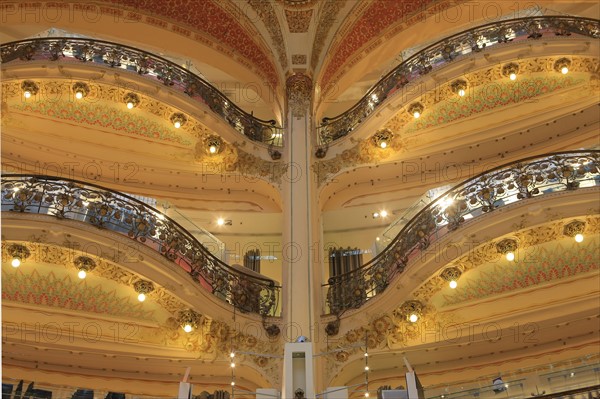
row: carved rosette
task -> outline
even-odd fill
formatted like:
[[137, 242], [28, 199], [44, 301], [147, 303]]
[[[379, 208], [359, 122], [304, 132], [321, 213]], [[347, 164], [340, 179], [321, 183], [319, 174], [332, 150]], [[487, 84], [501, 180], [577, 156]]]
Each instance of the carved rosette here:
[[297, 73], [289, 77], [286, 82], [286, 86], [288, 105], [293, 117], [302, 117], [309, 113], [310, 109], [313, 83], [311, 78], [305, 74]]

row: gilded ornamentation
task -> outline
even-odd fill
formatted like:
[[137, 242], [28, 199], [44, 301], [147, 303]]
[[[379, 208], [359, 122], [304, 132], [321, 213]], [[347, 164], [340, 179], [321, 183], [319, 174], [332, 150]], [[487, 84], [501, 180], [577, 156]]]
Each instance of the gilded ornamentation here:
[[288, 105], [292, 112], [292, 117], [302, 117], [309, 114], [312, 96], [312, 81], [310, 77], [304, 74], [297, 73], [292, 75], [287, 79], [286, 84], [287, 95], [288, 101]]
[[395, 153], [403, 151], [404, 145], [404, 139], [398, 134], [393, 134], [392, 138], [386, 147], [387, 150], [381, 148], [373, 145], [369, 140], [362, 141], [350, 149], [345, 150], [334, 158], [327, 160], [315, 162], [312, 166], [313, 171], [316, 175], [317, 180], [320, 186], [333, 176], [340, 172], [347, 167], [356, 166], [364, 164], [375, 164], [388, 158]]
[[342, 337], [335, 341], [335, 345], [329, 348], [327, 371], [328, 375], [333, 375], [348, 362], [362, 357], [366, 345], [369, 351], [382, 351], [388, 349], [400, 349], [410, 345], [412, 341], [422, 338], [422, 326], [442, 325], [456, 322], [454, 315], [439, 314], [433, 306], [422, 306], [421, 311], [421, 316], [416, 323], [409, 323], [400, 305], [388, 314], [381, 314], [364, 325], [346, 332]]
[[[403, 272], [410, 258], [428, 248], [433, 240], [438, 240], [461, 227], [467, 217], [472, 218], [480, 217], [501, 207], [534, 197], [579, 189], [580, 183], [593, 181], [600, 176], [600, 150], [587, 152], [570, 152], [521, 161], [489, 171], [466, 181], [424, 207], [411, 219], [405, 225], [384, 251], [365, 264], [351, 272], [330, 278], [328, 282], [327, 301], [330, 313], [339, 315], [346, 310], [359, 308], [369, 299], [384, 291], [395, 277]], [[504, 240], [498, 249], [493, 243], [494, 249], [501, 252], [513, 251], [517, 246]]]
[[293, 54], [292, 57], [292, 64], [295, 65], [305, 65], [307, 62], [307, 56], [304, 54]]
[[283, 4], [285, 8], [298, 9], [304, 9], [313, 7], [317, 4], [319, 0], [277, 0], [277, 2], [282, 3], [284, 3]]
[[238, 149], [238, 156], [235, 165], [237, 171], [239, 171], [242, 175], [257, 176], [268, 180], [276, 184], [281, 184], [283, 176], [284, 176], [287, 170], [287, 165], [285, 165], [280, 162], [270, 162]]
[[306, 10], [302, 10], [298, 11], [285, 9], [285, 15], [290, 33], [304, 33], [308, 31], [312, 17], [313, 13], [313, 9]]
[[251, 6], [261, 19], [263, 23], [268, 31], [279, 58], [280, 65], [283, 70], [287, 70], [288, 66], [285, 43], [281, 29], [281, 27], [274, 8], [271, 2], [258, 0], [248, 0], [248, 4]]

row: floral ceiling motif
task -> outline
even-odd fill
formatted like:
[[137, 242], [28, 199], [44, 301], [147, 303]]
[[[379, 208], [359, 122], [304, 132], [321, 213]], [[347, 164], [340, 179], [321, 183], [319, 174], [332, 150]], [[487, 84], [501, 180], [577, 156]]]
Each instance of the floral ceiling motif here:
[[288, 66], [286, 48], [280, 24], [273, 6], [270, 1], [252, 0], [248, 0], [248, 3], [254, 10], [262, 20], [270, 35], [274, 46], [278, 54], [280, 64], [283, 70], [286, 70]]
[[28, 2], [22, 1], [7, 5], [7, 8], [25, 6], [31, 10], [38, 8], [46, 10], [58, 8], [72, 10], [62, 15], [83, 15], [89, 20], [102, 15], [114, 17], [115, 21], [140, 22], [173, 32], [211, 47], [237, 60], [247, 66], [253, 66], [254, 71], [276, 87], [279, 80], [275, 67], [271, 60], [269, 49], [261, 45], [255, 38], [260, 37], [250, 22], [246, 23], [247, 18], [236, 2], [231, 2], [212, 0], [166, 0], [162, 1], [144, 0], [106, 0], [94, 3], [74, 0], [62, 2]]
[[[353, 12], [354, 15], [360, 15], [356, 18], [348, 18], [350, 25], [343, 26], [338, 30], [339, 40], [330, 47], [331, 56], [328, 60], [321, 78], [321, 87], [327, 87], [337, 81], [343, 72], [342, 67], [346, 65], [353, 65], [365, 56], [369, 51], [374, 49], [377, 43], [382, 41], [384, 35], [391, 36], [423, 20], [424, 16], [422, 14], [433, 1], [429, 0], [407, 1], [377, 1], [360, 3]], [[446, 1], [436, 4], [436, 10], [444, 6], [449, 7], [455, 1]]]
[[326, 0], [319, 13], [316, 33], [313, 42], [311, 54], [311, 68], [314, 72], [318, 64], [327, 37], [333, 25], [330, 21], [335, 21], [339, 12], [346, 5], [346, 0]]
[[313, 12], [312, 8], [311, 10], [303, 10], [299, 11], [285, 10], [285, 15], [288, 25], [289, 31], [292, 33], [304, 33], [308, 31], [312, 18]]

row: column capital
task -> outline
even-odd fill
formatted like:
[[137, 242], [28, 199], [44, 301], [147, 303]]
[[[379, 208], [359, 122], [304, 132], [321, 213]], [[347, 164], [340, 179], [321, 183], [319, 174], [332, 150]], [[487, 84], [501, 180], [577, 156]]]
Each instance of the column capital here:
[[309, 113], [311, 105], [313, 84], [311, 77], [303, 73], [294, 73], [287, 78], [286, 83], [286, 88], [288, 108], [291, 112], [293, 117], [302, 117]]

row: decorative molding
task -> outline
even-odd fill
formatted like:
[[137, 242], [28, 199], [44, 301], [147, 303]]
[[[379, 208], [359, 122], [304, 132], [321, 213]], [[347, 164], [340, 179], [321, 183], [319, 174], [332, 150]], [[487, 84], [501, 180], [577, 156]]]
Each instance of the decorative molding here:
[[[175, 315], [190, 308], [169, 292], [167, 288], [154, 284], [155, 290], [147, 294], [147, 300], [153, 301], [173, 316], [155, 327], [140, 327], [136, 338], [143, 342], [184, 348], [186, 351], [198, 353], [202, 358], [213, 361], [220, 357], [228, 358], [233, 343], [241, 361], [261, 370], [274, 383], [278, 383], [282, 359], [253, 355], [259, 353], [276, 355], [283, 351], [281, 337], [263, 340], [251, 335], [233, 331], [228, 323], [211, 319], [203, 315], [201, 324], [192, 333], [184, 333]], [[2, 300], [40, 306], [45, 306], [68, 310], [73, 310], [139, 320], [157, 322], [154, 312], [146, 309], [134, 296], [120, 298], [115, 291], [104, 291], [101, 285], [92, 286], [76, 278], [66, 277], [60, 280], [52, 272], [42, 275], [34, 268], [29, 274], [24, 273], [25, 267], [20, 269], [2, 268], [3, 288]], [[62, 245], [48, 244], [41, 242], [20, 242], [31, 251], [31, 259], [38, 263], [43, 263], [74, 270], [71, 260], [84, 253], [74, 249], [76, 244], [67, 239]], [[116, 262], [122, 260], [117, 254], [114, 260], [101, 257], [93, 257], [97, 265], [93, 274], [121, 285], [132, 286], [141, 277], [120, 267]], [[2, 241], [2, 263], [9, 261], [8, 246], [14, 242]]]
[[434, 325], [455, 323], [459, 321], [455, 315], [438, 313], [434, 306], [423, 306], [421, 316], [416, 323], [410, 323], [403, 314], [400, 306], [385, 314], [379, 314], [362, 326], [349, 330], [341, 337], [335, 341], [335, 345], [328, 348], [327, 361], [327, 373], [329, 377], [335, 375], [346, 364], [362, 356], [365, 346], [370, 351], [378, 351], [400, 349], [411, 345], [411, 341], [421, 338], [422, 330], [419, 326], [426, 325]]
[[[96, 127], [100, 126], [120, 131], [132, 136], [140, 136], [152, 141], [156, 140], [193, 148], [193, 156], [196, 161], [202, 163], [214, 162], [225, 166], [224, 171], [232, 173], [237, 172], [246, 175], [259, 177], [274, 184], [280, 184], [287, 168], [280, 162], [271, 162], [245, 152], [238, 146], [232, 145], [224, 141], [218, 154], [207, 154], [205, 143], [215, 133], [190, 116], [181, 128], [175, 130], [171, 128], [169, 119], [178, 110], [148, 96], [138, 93], [140, 101], [135, 110], [147, 112], [169, 123], [168, 127], [163, 127], [158, 123], [126, 109], [125, 104], [122, 100], [129, 90], [106, 84], [91, 84], [91, 96], [96, 100], [114, 101], [116, 106], [122, 105], [122, 110], [94, 102], [78, 101], [37, 101], [32, 98], [26, 101], [2, 102], [8, 114], [12, 111], [34, 113], [55, 119]], [[69, 98], [71, 85], [66, 81], [38, 81], [40, 91], [49, 95]], [[4, 99], [14, 99], [21, 96], [21, 89], [18, 81], [4, 81], [2, 85]], [[13, 120], [6, 120], [2, 123], [14, 124]]]
[[[560, 90], [577, 86], [589, 82], [582, 77], [557, 75], [553, 74], [526, 76], [521, 77], [518, 83], [520, 89], [518, 97], [514, 92], [515, 82], [502, 82], [501, 65], [491, 67], [468, 74], [463, 77], [469, 82], [469, 93], [457, 100], [450, 81], [413, 100], [424, 105], [426, 110], [417, 121], [402, 108], [382, 126], [395, 134], [389, 146], [395, 151], [374, 153], [372, 146], [365, 144], [368, 140], [364, 140], [333, 158], [315, 163], [313, 169], [318, 172], [317, 177], [320, 186], [343, 169], [379, 162], [395, 152], [406, 151], [426, 139], [423, 135], [415, 136], [414, 133], [429, 128], [460, 120], [504, 106], [528, 101], [534, 98]], [[521, 60], [523, 73], [533, 74], [551, 70], [556, 57], [546, 57]], [[592, 74], [600, 65], [600, 59], [588, 57], [573, 57], [572, 70]], [[494, 84], [494, 96], [486, 95], [486, 89]], [[589, 84], [589, 90], [593, 92], [594, 88]]]

